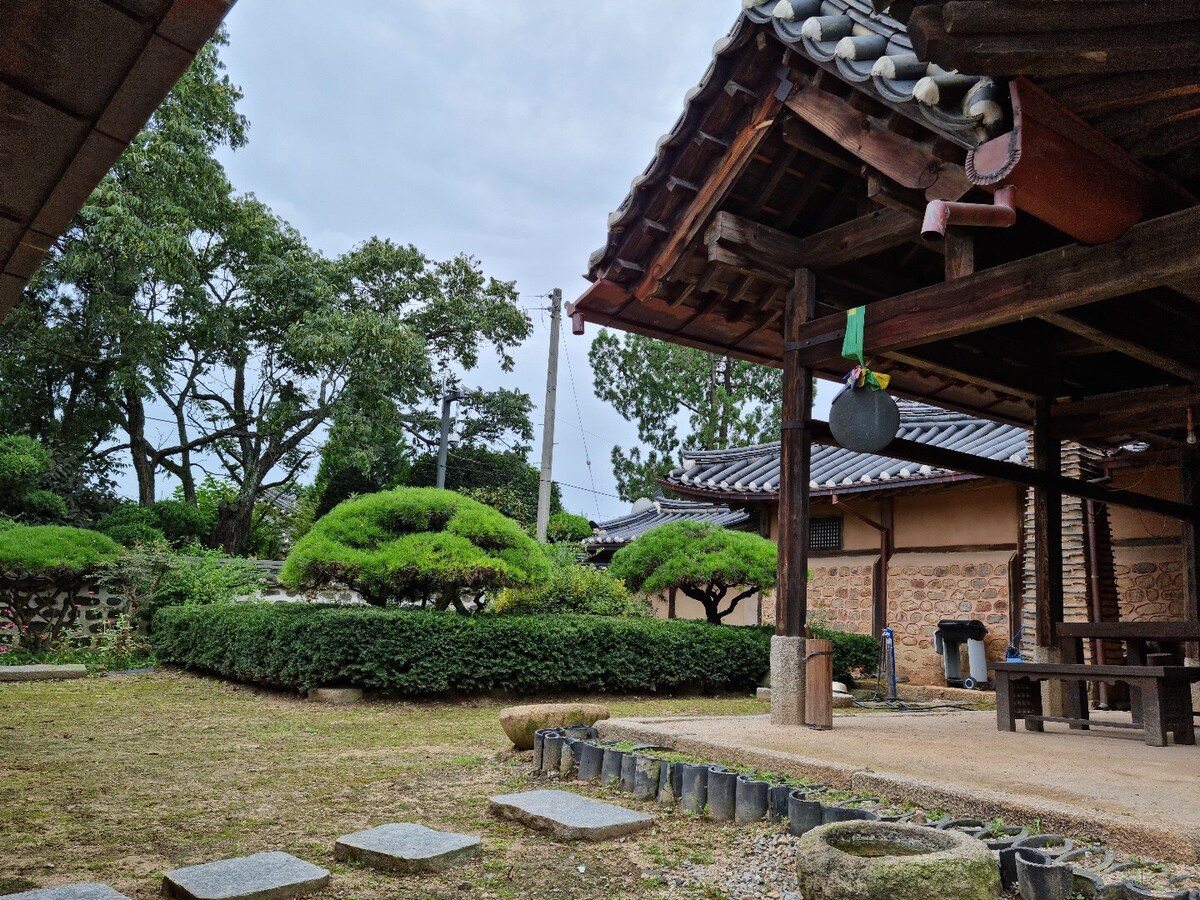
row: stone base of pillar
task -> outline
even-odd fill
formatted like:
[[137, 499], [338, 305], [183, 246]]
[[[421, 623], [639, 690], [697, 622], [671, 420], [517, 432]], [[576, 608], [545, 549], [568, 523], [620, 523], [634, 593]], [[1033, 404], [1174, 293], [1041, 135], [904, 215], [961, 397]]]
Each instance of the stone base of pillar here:
[[775, 725], [800, 726], [804, 724], [805, 702], [805, 638], [773, 636], [771, 640], [771, 723]]
[[[1065, 715], [1066, 707], [1063, 682], [1050, 680], [1042, 682], [1043, 715], [1060, 717]], [[1056, 647], [1047, 647], [1035, 646], [1033, 652], [1033, 662], [1041, 664], [1058, 664], [1062, 662], [1061, 651]]]
[[[1192, 702], [1193, 710], [1200, 710], [1200, 683], [1195, 683], [1191, 684]], [[1192, 667], [1200, 667], [1200, 658], [1185, 658], [1184, 662], [1185, 666]]]

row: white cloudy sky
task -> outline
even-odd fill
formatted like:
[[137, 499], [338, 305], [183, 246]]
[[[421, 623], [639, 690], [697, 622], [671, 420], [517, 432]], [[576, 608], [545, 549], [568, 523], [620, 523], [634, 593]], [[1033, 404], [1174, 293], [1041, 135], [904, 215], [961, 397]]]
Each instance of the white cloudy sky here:
[[[341, 0], [239, 0], [228, 19], [231, 42], [224, 55], [230, 75], [244, 90], [243, 110], [251, 121], [250, 145], [224, 159], [236, 187], [259, 196], [326, 253], [340, 253], [372, 234], [412, 243], [437, 259], [467, 251], [481, 260], [487, 274], [515, 281], [530, 307], [555, 286], [571, 301], [583, 291], [587, 257], [603, 242], [606, 216], [625, 196], [630, 180], [647, 165], [657, 139], [679, 115], [685, 93], [702, 76], [714, 45], [740, 12], [738, 0]], [[631, 445], [635, 429], [594, 396], [586, 355], [588, 338], [572, 338], [565, 328], [567, 358], [561, 361], [555, 469], [567, 507], [593, 517], [619, 515], [627, 506], [616, 499], [608, 456], [613, 444]], [[549, 319], [535, 312], [536, 334], [517, 354], [516, 370], [506, 375], [490, 364], [476, 374], [477, 383], [518, 387], [535, 398], [539, 433], [532, 459], [538, 459]], [[584, 440], [592, 461], [591, 474], [585, 462]]]

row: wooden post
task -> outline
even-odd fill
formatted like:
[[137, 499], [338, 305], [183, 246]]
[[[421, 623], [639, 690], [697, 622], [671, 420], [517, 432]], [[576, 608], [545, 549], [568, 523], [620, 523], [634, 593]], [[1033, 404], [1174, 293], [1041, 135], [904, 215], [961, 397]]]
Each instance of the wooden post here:
[[[1182, 549], [1185, 593], [1184, 604], [1184, 619], [1193, 622], [1200, 621], [1200, 530], [1194, 518], [1182, 522]], [[1184, 447], [1181, 460], [1181, 498], [1183, 502], [1195, 506], [1200, 499], [1200, 456], [1195, 447]], [[1200, 656], [1200, 648], [1194, 643], [1187, 646], [1186, 656], [1193, 660]]]
[[[813, 393], [813, 370], [798, 365], [796, 351], [785, 351], [783, 358], [783, 390], [781, 448], [778, 580], [776, 594], [776, 635], [790, 637], [803, 637], [807, 611], [811, 453], [811, 428]], [[794, 340], [800, 326], [815, 314], [815, 278], [809, 269], [799, 269], [795, 274], [793, 286], [785, 299], [784, 342]]]
[[806, 643], [805, 678], [805, 724], [819, 730], [832, 729], [832, 664], [833, 642], [829, 640], [809, 639]]
[[[813, 382], [812, 369], [799, 365], [797, 352], [784, 351], [779, 506], [778, 575], [776, 590], [776, 633], [771, 642], [771, 723], [780, 726], [798, 726], [805, 723], [806, 687], [806, 656], [804, 632], [807, 608]], [[785, 341], [796, 335], [804, 323], [813, 317], [815, 308], [815, 283], [811, 270], [797, 269], [793, 285], [786, 298], [783, 330]]]
[[[1047, 478], [1042, 485], [1034, 488], [1036, 638], [1038, 647], [1046, 648], [1055, 647], [1057, 626], [1063, 619], [1062, 493], [1053, 478]], [[1061, 445], [1054, 430], [1047, 402], [1041, 402], [1038, 406], [1034, 427], [1034, 464], [1036, 469], [1057, 477], [1061, 472]]]

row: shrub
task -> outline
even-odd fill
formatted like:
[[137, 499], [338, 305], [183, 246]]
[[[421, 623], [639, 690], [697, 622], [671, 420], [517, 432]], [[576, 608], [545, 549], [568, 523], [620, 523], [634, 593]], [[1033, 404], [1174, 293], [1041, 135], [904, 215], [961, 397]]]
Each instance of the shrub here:
[[157, 526], [173, 546], [180, 548], [198, 544], [205, 544], [211, 539], [215, 521], [203, 512], [198, 505], [177, 499], [157, 501], [150, 508]]
[[131, 503], [127, 503], [118, 507], [101, 519], [97, 526], [99, 531], [125, 547], [132, 547], [139, 544], [148, 544], [165, 543], [167, 539], [151, 508]]
[[567, 512], [558, 512], [549, 517], [547, 528], [547, 541], [551, 543], [567, 542], [578, 543], [591, 536], [593, 532], [591, 524], [585, 517]]
[[853, 683], [853, 672], [857, 669], [867, 672], [875, 672], [879, 665], [881, 649], [880, 640], [870, 635], [844, 632], [817, 626], [811, 628], [814, 637], [833, 641], [833, 669], [835, 679]]
[[298, 542], [284, 564], [280, 579], [294, 589], [344, 584], [360, 592], [373, 605], [404, 602], [426, 605], [432, 600], [442, 611], [452, 605], [461, 612], [467, 612], [460, 595], [469, 590], [480, 607], [488, 590], [541, 584], [549, 577], [549, 565], [540, 548], [517, 524], [479, 502], [447, 490], [406, 488], [369, 495], [344, 502], [320, 520]]
[[647, 532], [613, 555], [609, 568], [610, 573], [623, 580], [632, 590], [650, 594], [663, 594], [674, 588], [703, 604], [709, 623], [718, 624], [735, 609], [742, 599], [774, 588], [777, 572], [777, 547], [772, 541], [748, 532], [735, 531], [709, 523], [682, 521], [662, 526]]
[[32, 650], [47, 649], [58, 641], [63, 631], [77, 621], [78, 607], [86, 580], [105, 564], [115, 562], [120, 552], [118, 545], [106, 536], [97, 532], [62, 526], [14, 526], [0, 529], [0, 572], [5, 576], [0, 582], [0, 616], [16, 627], [18, 644]]
[[162, 544], [139, 544], [125, 551], [118, 560], [104, 565], [97, 573], [97, 581], [113, 594], [124, 598], [130, 615], [140, 623], [150, 623], [158, 609], [179, 605], [199, 605], [243, 599], [257, 599], [265, 585], [265, 573], [249, 560], [225, 557], [219, 552], [192, 545], [182, 553], [171, 552]]
[[537, 615], [541, 614], [574, 613], [608, 616], [645, 616], [650, 614], [649, 604], [643, 600], [634, 598], [622, 582], [601, 569], [577, 564], [575, 557], [577, 548], [570, 545], [552, 546], [545, 548], [551, 563], [551, 576], [545, 584], [530, 588], [511, 588], [504, 590], [490, 608], [498, 614]]
[[414, 696], [499, 690], [516, 693], [670, 691], [689, 688], [750, 690], [760, 682], [769, 665], [769, 633], [760, 628], [715, 628], [703, 622], [581, 616], [445, 616], [428, 611], [262, 603], [164, 609], [157, 616], [151, 638], [159, 659], [249, 682], [301, 691], [324, 685], [347, 685]]

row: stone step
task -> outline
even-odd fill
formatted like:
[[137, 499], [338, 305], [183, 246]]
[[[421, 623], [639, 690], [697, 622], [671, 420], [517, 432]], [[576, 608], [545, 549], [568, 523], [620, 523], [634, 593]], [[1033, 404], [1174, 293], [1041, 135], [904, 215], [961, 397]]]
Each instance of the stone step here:
[[489, 811], [496, 816], [513, 820], [534, 828], [545, 830], [564, 840], [578, 840], [601, 841], [647, 829], [653, 824], [653, 818], [645, 814], [564, 791], [552, 790], [540, 790], [489, 798]]
[[354, 860], [376, 868], [410, 873], [442, 871], [477, 855], [481, 848], [480, 840], [472, 836], [438, 831], [418, 824], [408, 823], [391, 823], [341, 837], [335, 843], [335, 858], [339, 860]]
[[23, 682], [65, 680], [84, 678], [88, 675], [86, 666], [79, 664], [58, 665], [40, 664], [31, 665], [14, 665], [10, 666], [0, 665], [0, 682]]
[[35, 890], [0, 896], [0, 900], [129, 900], [129, 898], [105, 884], [97, 883], [84, 883], [73, 885]]
[[176, 900], [282, 900], [321, 889], [328, 884], [331, 875], [328, 871], [284, 852], [266, 852], [178, 869], [164, 875], [163, 894]]

